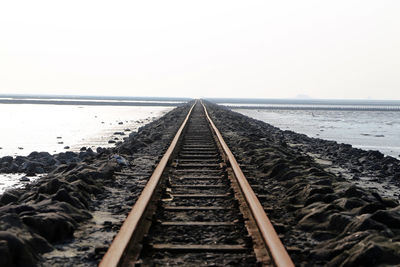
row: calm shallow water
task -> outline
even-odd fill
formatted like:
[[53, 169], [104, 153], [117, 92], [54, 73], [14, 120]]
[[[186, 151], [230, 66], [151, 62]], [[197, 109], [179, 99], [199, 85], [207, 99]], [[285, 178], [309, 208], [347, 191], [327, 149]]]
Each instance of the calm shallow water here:
[[[0, 104], [0, 157], [8, 155], [14, 156], [19, 155], [27, 155], [33, 151], [46, 151], [52, 154], [55, 153], [69, 151], [78, 151], [83, 146], [90, 147], [94, 150], [98, 147], [109, 147], [114, 145], [107, 142], [115, 138], [112, 133], [123, 131], [128, 128], [133, 131], [161, 116], [172, 109], [174, 107], [150, 106], [131, 106], [127, 107], [115, 106], [77, 106], [13, 104]], [[20, 178], [25, 174], [0, 174], [0, 194], [4, 192], [7, 188], [14, 188], [23, 186], [28, 182], [19, 182]], [[125, 132], [126, 136], [119, 136], [120, 141], [124, 137], [128, 136], [130, 132]], [[39, 177], [28, 177], [32, 182]], [[71, 149], [64, 149], [67, 145]]]
[[95, 148], [99, 146], [110, 146], [107, 141], [111, 139], [112, 134], [117, 131], [123, 131], [128, 128], [134, 132], [141, 126], [164, 114], [174, 107], [146, 106], [131, 106], [127, 107], [115, 106], [77, 106], [13, 104], [0, 104], [0, 123], [1, 127], [0, 134], [0, 156], [11, 155], [27, 155], [33, 151], [47, 151], [50, 153], [56, 153], [65, 151], [64, 147], [68, 146], [72, 148], [67, 150], [78, 150], [82, 146], [86, 146]]
[[14, 188], [20, 188], [24, 187], [27, 183], [33, 182], [43, 176], [44, 175], [37, 175], [29, 178], [30, 181], [20, 181], [21, 178], [25, 176], [25, 174], [0, 174], [0, 195], [6, 191], [7, 189]]
[[387, 155], [400, 158], [400, 112], [378, 111], [346, 111], [324, 110], [278, 110], [256, 109], [234, 109], [236, 111], [253, 118], [266, 122], [283, 130], [291, 130], [296, 132], [305, 134], [311, 137], [315, 137], [350, 144], [355, 147], [367, 150], [378, 150]]

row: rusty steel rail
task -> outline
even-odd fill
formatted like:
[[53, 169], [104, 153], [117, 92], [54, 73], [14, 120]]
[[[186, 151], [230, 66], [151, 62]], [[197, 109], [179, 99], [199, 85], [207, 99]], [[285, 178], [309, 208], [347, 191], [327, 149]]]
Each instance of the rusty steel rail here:
[[131, 237], [138, 228], [139, 223], [142, 219], [154, 193], [160, 181], [163, 172], [174, 150], [184, 128], [190, 116], [195, 104], [193, 104], [184, 121], [175, 136], [172, 142], [166, 152], [161, 159], [132, 209], [123, 224], [120, 230], [114, 239], [111, 245], [98, 266], [102, 267], [119, 266], [129, 244]]
[[233, 154], [225, 142], [221, 134], [210, 117], [204, 104], [202, 103], [206, 116], [214, 131], [228, 159], [243, 193], [260, 232], [267, 248], [271, 255], [271, 257], [276, 266], [294, 266], [292, 261], [265, 212], [261, 204], [255, 194], [238, 164]]
[[[133, 236], [142, 234], [141, 224], [146, 221], [146, 217], [149, 209], [154, 209], [149, 207], [154, 198], [162, 179], [163, 174], [178, 144], [182, 134], [190, 117], [194, 107], [200, 101], [197, 101], [191, 108], [168, 149], [160, 161], [135, 204], [99, 265], [100, 267], [111, 266], [119, 266], [127, 264], [124, 258], [131, 252], [130, 248], [135, 241], [131, 241]], [[221, 134], [210, 117], [204, 104], [202, 102], [206, 117], [222, 150], [228, 163], [234, 174], [234, 178], [240, 189], [249, 211], [255, 222], [257, 230], [262, 240], [262, 245], [265, 246], [273, 265], [281, 267], [281, 266], [290, 267], [294, 265], [273, 227], [264, 210], [252, 189], [229, 148], [223, 139]]]

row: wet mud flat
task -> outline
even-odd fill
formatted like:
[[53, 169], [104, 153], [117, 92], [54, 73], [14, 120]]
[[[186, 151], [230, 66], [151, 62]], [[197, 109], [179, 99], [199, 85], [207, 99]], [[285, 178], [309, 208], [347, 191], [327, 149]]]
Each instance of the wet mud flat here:
[[104, 254], [147, 181], [158, 161], [166, 149], [189, 110], [190, 105], [186, 104], [171, 111], [161, 118], [139, 129], [137, 133], [133, 133], [123, 142], [118, 143], [115, 148], [91, 150], [78, 153], [61, 153], [54, 156], [47, 153], [34, 153], [23, 160], [36, 161], [29, 166], [22, 164], [17, 164], [13, 158], [7, 157], [4, 166], [7, 173], [12, 167], [18, 172], [21, 165], [28, 176], [44, 171], [43, 177], [21, 189], [10, 189], [0, 196], [0, 266], [96, 266]]
[[289, 131], [284, 131], [265, 123], [209, 103], [210, 115], [228, 143], [279, 235], [296, 265], [301, 266], [353, 266], [398, 265], [400, 261], [400, 235], [399, 176], [400, 166], [399, 161], [391, 157], [387, 157], [376, 151], [365, 151], [353, 148], [349, 145], [312, 138]]

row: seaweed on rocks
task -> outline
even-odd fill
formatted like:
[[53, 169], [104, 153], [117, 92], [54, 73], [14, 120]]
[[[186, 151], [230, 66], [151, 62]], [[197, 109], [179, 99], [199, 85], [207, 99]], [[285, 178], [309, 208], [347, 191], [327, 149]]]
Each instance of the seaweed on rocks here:
[[237, 159], [242, 166], [249, 181], [292, 258], [297, 266], [351, 266], [394, 265], [400, 263], [400, 207], [397, 199], [384, 196], [376, 190], [366, 187], [329, 170], [314, 160], [312, 154], [326, 155], [333, 164], [341, 165], [344, 171], [350, 173], [354, 168], [359, 175], [373, 174], [383, 181], [395, 180], [399, 171], [399, 161], [375, 151], [365, 151], [353, 148], [349, 145], [318, 139], [309, 138], [304, 135], [281, 130], [268, 124], [245, 116], [220, 106], [206, 102], [210, 115]]

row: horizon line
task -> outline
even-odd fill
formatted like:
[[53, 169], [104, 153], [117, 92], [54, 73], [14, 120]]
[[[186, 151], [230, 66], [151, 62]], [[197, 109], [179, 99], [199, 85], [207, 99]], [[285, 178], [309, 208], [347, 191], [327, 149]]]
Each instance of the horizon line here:
[[129, 99], [127, 98], [146, 99], [166, 99], [189, 100], [198, 99], [221, 100], [250, 100], [254, 101], [267, 100], [286, 100], [309, 101], [322, 101], [326, 100], [331, 101], [372, 101], [396, 101], [394, 102], [400, 101], [400, 99], [384, 99], [362, 98], [317, 98], [309, 97], [305, 98], [299, 97], [284, 97], [280, 98], [254, 97], [189, 97], [185, 96], [181, 97], [173, 96], [139, 96], [117, 95], [93, 95], [65, 94], [38, 94], [4, 93], [0, 93], [0, 98], [11, 97], [33, 97], [52, 98], [56, 97], [65, 98], [71, 97], [78, 98], [100, 98], [104, 99], [111, 98], [116, 98], [114, 99], [122, 98]]

